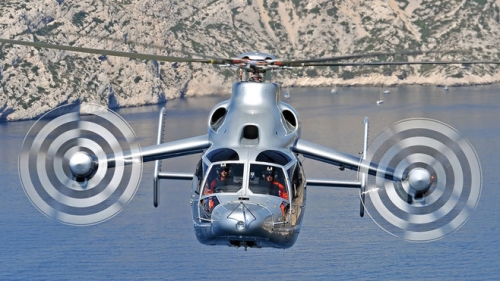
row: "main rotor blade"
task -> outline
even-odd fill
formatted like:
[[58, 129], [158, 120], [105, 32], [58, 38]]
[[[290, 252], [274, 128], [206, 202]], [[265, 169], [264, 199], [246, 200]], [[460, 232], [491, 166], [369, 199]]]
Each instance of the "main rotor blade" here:
[[29, 46], [41, 48], [53, 49], [92, 54], [115, 56], [131, 58], [135, 59], [152, 60], [162, 61], [169, 62], [194, 62], [216, 64], [225, 64], [232, 63], [234, 59], [224, 59], [220, 58], [208, 59], [200, 59], [186, 58], [156, 55], [136, 53], [116, 51], [88, 48], [68, 46], [69, 45], [59, 45], [47, 43], [37, 42], [33, 42], [16, 40], [4, 39], [0, 39], [0, 43], [3, 43], [17, 45]]
[[350, 59], [371, 57], [388, 56], [393, 56], [404, 55], [408, 56], [413, 55], [419, 55], [433, 53], [454, 53], [459, 51], [428, 50], [430, 51], [415, 51], [410, 51], [388, 52], [381, 52], [358, 54], [346, 55], [336, 56], [334, 57], [302, 60], [276, 61], [274, 64], [281, 66], [302, 66], [302, 64], [309, 64], [306, 66], [314, 66], [309, 63], [322, 63], [331, 62]]
[[[124, 45], [141, 46], [145, 48], [166, 49], [166, 45], [153, 44], [149, 44], [143, 43], [129, 39], [125, 40], [124, 39], [109, 37], [110, 36], [89, 35], [81, 34], [74, 32], [65, 32], [64, 35], [71, 35], [77, 37], [82, 37], [98, 39], [98, 40], [103, 41], [105, 40], [114, 42], [118, 44]], [[193, 53], [182, 50], [176, 49], [170, 49], [168, 50], [184, 54], [190, 56], [197, 56], [208, 59], [220, 59], [214, 56], [202, 55], [198, 53]]]
[[303, 63], [296, 65], [291, 66], [294, 67], [319, 66], [378, 66], [401, 65], [427, 65], [431, 64], [438, 65], [443, 65], [460, 64], [464, 65], [481, 64], [500, 64], [500, 61], [423, 61], [405, 62], [399, 61], [397, 62], [350, 62], [320, 63]]
[[[327, 58], [305, 60], [275, 61], [270, 63], [280, 67], [295, 67], [318, 66], [374, 66], [397, 65], [430, 64], [460, 64], [464, 65], [473, 64], [500, 64], [500, 61], [431, 61], [409, 62], [337, 62], [335, 61], [358, 58], [384, 56], [409, 55], [415, 55], [431, 53], [449, 53], [457, 51], [443, 51], [436, 50], [432, 51], [407, 51], [387, 53], [380, 52], [376, 53], [346, 55]], [[187, 58], [148, 54], [116, 51], [100, 49], [77, 47], [65, 45], [61, 45], [39, 42], [34, 42], [6, 39], [0, 39], [0, 43], [35, 47], [93, 54], [115, 56], [137, 59], [162, 61], [169, 62], [193, 62], [215, 64], [219, 65], [232, 64], [232, 65], [244, 63], [243, 60], [235, 58], [221, 58], [201, 59]]]

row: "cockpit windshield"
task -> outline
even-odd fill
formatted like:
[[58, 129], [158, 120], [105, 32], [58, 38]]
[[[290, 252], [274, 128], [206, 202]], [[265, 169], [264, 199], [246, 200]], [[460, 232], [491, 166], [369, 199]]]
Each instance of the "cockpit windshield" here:
[[203, 194], [206, 195], [214, 193], [236, 193], [242, 188], [244, 168], [244, 164], [238, 163], [222, 163], [220, 164], [214, 164], [211, 169], [208, 176], [204, 186]]
[[[289, 198], [289, 192], [287, 186], [285, 174], [282, 166], [276, 165], [270, 163], [264, 164], [251, 163], [249, 167], [243, 163], [233, 162], [218, 162], [211, 165], [208, 175], [203, 183], [202, 197], [199, 205], [200, 209], [200, 218], [206, 219], [210, 219], [212, 210], [224, 200], [231, 198], [231, 193], [241, 196], [252, 194], [270, 195], [278, 197], [282, 199], [281, 207], [284, 215], [287, 209]], [[244, 183], [247, 188], [242, 188]]]
[[250, 164], [249, 172], [245, 176], [245, 164], [241, 163], [225, 163], [215, 163], [211, 168], [204, 184], [203, 193], [204, 196], [220, 193], [238, 193], [242, 188], [244, 182], [247, 183], [244, 177], [248, 177], [248, 191], [254, 194], [260, 194], [277, 196], [289, 201], [289, 196], [284, 172], [282, 167], [269, 164], [260, 164], [254, 163]]

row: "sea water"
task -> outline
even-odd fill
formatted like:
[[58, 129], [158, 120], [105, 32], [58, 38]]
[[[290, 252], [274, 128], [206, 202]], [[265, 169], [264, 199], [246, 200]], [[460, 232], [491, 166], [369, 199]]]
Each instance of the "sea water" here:
[[[496, 208], [499, 204], [500, 172], [500, 97], [498, 85], [452, 88], [447, 91], [439, 87], [410, 86], [390, 88], [391, 93], [384, 96], [384, 105], [376, 105], [380, 89], [367, 87], [337, 88], [337, 93], [332, 94], [329, 88], [290, 88], [290, 99], [282, 99], [296, 108], [301, 118], [303, 139], [356, 155], [363, 149], [363, 118], [370, 117], [369, 139], [373, 139], [384, 128], [401, 119], [417, 117], [432, 118], [446, 123], [458, 130], [474, 147], [481, 161], [483, 180], [483, 190], [478, 206], [463, 227], [435, 242], [413, 244], [381, 230], [367, 215], [360, 219], [358, 190], [323, 187], [308, 187], [307, 206], [301, 232], [295, 246], [289, 249], [249, 249], [205, 246], [198, 243], [193, 232], [190, 208], [190, 181], [165, 181], [161, 183], [160, 206], [153, 208], [153, 163], [145, 163], [141, 184], [133, 200], [115, 217], [98, 225], [82, 227], [64, 225], [44, 216], [30, 202], [20, 185], [17, 160], [22, 141], [34, 121], [0, 123], [0, 280], [269, 280], [458, 280], [493, 280], [499, 277], [500, 222]], [[165, 142], [207, 133], [208, 115], [213, 106], [229, 96], [210, 96], [167, 101]], [[133, 128], [142, 146], [153, 145], [156, 141], [159, 110], [162, 105], [122, 109], [117, 111]], [[302, 158], [308, 177], [355, 179], [355, 172], [340, 172], [337, 167]], [[199, 155], [164, 161], [163, 171], [194, 172]]]

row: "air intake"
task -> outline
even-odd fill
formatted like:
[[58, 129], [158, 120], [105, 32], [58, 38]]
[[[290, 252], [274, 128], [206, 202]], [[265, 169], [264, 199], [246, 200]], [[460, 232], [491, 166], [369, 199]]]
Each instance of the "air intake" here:
[[253, 125], [247, 125], [243, 128], [241, 140], [241, 144], [251, 145], [255, 145], [258, 144], [259, 136], [259, 130], [257, 126]]

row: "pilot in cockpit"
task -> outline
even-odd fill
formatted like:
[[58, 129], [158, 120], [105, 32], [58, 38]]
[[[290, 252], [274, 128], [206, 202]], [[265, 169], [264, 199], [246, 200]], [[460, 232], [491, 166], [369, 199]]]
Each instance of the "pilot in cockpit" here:
[[276, 178], [276, 176], [273, 167], [266, 167], [268, 168], [263, 171], [263, 177], [267, 182], [272, 183], [272, 184], [276, 189], [277, 187], [279, 197], [280, 197], [286, 200], [290, 200], [286, 189], [283, 184], [279, 182]]
[[[230, 166], [225, 164], [221, 164], [219, 168], [217, 168], [217, 177], [211, 181], [209, 185], [207, 183], [203, 194], [208, 195], [217, 192], [225, 191], [224, 188], [228, 185], [232, 183], [232, 178]], [[200, 202], [203, 207], [205, 211], [206, 216], [209, 217], [214, 207], [218, 205], [219, 202], [216, 196], [211, 196], [201, 200]]]
[[229, 165], [225, 164], [221, 164], [221, 166], [218, 170], [218, 177], [211, 181], [210, 185], [209, 186], [208, 193], [213, 193], [217, 190], [223, 189], [226, 186], [232, 183], [231, 170]]

